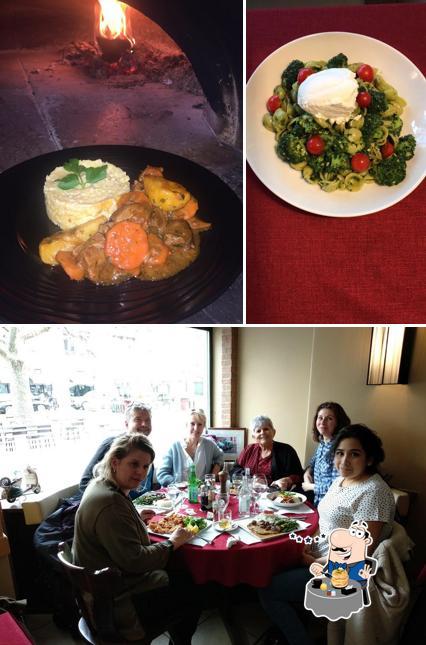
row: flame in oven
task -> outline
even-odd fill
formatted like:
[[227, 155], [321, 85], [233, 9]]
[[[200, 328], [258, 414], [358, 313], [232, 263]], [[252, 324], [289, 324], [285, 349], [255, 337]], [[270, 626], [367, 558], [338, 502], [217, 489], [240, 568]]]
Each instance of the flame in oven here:
[[132, 47], [134, 46], [136, 41], [131, 35], [130, 20], [126, 15], [128, 7], [125, 3], [117, 0], [98, 0], [100, 6], [99, 23], [99, 32], [101, 36], [109, 40], [122, 39], [127, 39]]

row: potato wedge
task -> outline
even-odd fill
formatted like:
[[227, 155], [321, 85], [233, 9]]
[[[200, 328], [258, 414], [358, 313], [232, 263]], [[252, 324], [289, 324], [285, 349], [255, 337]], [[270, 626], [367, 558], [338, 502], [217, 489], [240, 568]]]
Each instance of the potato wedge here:
[[143, 179], [145, 191], [152, 204], [165, 211], [174, 211], [179, 209], [187, 204], [191, 196], [188, 190], [179, 183], [167, 180], [160, 176], [148, 175], [144, 175]]
[[71, 251], [80, 244], [88, 240], [91, 236], [95, 234], [101, 224], [107, 221], [106, 216], [100, 216], [96, 218], [66, 231], [61, 231], [45, 238], [39, 243], [39, 252], [41, 260], [45, 263], [51, 265], [57, 265], [56, 254], [60, 251]]

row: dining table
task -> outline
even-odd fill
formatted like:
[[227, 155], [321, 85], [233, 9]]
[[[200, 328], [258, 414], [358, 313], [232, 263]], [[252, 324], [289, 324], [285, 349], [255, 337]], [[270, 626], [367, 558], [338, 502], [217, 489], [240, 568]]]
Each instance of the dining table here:
[[[423, 323], [426, 317], [426, 181], [422, 182], [401, 201], [381, 211], [357, 217], [329, 217], [307, 212], [284, 201], [269, 190], [257, 177], [248, 164], [246, 183], [247, 208], [246, 215], [246, 322], [252, 324], [330, 324]], [[405, 56], [424, 74], [426, 67], [426, 41], [424, 34], [426, 7], [424, 3], [393, 3], [351, 6], [340, 6], [248, 10], [246, 24], [247, 80], [273, 51], [295, 39], [316, 33], [337, 31], [360, 34], [379, 40], [396, 49]], [[426, 145], [421, 131], [417, 133], [419, 146]], [[252, 125], [246, 122], [247, 132]]]
[[[196, 584], [215, 582], [225, 587], [232, 587], [243, 584], [253, 587], [264, 587], [270, 584], [273, 575], [284, 569], [297, 565], [305, 545], [304, 538], [309, 538], [317, 531], [319, 515], [316, 508], [306, 503], [297, 514], [286, 510], [284, 515], [303, 521], [306, 528], [293, 534], [289, 533], [265, 540], [257, 539], [244, 529], [240, 528], [237, 532], [219, 532], [212, 528], [185, 544], [174, 552], [171, 564], [172, 568], [188, 571]], [[178, 513], [189, 516], [206, 517], [206, 512], [202, 511], [199, 504], [192, 504], [185, 498], [179, 506]], [[240, 518], [238, 512], [238, 498], [231, 494], [228, 507], [236, 524], [246, 524], [247, 520]], [[153, 542], [160, 541], [166, 538], [151, 533], [150, 537]], [[229, 547], [229, 539], [237, 536], [236, 543]], [[272, 504], [265, 504], [272, 508]]]

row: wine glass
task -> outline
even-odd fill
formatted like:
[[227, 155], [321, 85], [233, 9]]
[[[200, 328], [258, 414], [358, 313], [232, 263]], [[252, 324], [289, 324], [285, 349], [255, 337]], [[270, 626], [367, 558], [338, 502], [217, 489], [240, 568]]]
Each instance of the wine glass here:
[[265, 475], [261, 474], [257, 474], [253, 476], [252, 485], [252, 492], [254, 500], [255, 509], [256, 511], [260, 510], [259, 507], [259, 500], [262, 494], [268, 490], [268, 483]]

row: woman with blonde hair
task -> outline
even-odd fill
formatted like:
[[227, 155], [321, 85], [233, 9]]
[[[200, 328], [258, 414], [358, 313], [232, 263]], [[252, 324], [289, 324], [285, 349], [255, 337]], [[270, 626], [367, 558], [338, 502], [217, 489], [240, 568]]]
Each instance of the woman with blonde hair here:
[[166, 486], [183, 477], [183, 473], [187, 473], [191, 465], [195, 464], [196, 475], [200, 479], [209, 473], [216, 474], [222, 469], [224, 462], [224, 456], [222, 450], [210, 439], [202, 435], [206, 425], [206, 417], [203, 409], [192, 409], [186, 428], [186, 434], [182, 441], [177, 441], [173, 443], [163, 458], [163, 462], [157, 473], [157, 477], [162, 486]]
[[95, 469], [95, 475], [85, 491], [76, 516], [74, 539], [72, 549], [74, 563], [93, 571], [107, 567], [118, 568], [122, 573], [114, 609], [114, 618], [118, 629], [124, 638], [131, 640], [157, 635], [167, 629], [170, 633], [174, 644], [188, 645], [197, 625], [199, 610], [194, 608], [194, 598], [198, 595], [191, 582], [170, 576], [166, 570], [172, 551], [178, 548], [193, 536], [190, 532], [181, 527], [175, 530], [165, 542], [150, 544], [146, 526], [128, 495], [146, 477], [155, 455], [153, 448], [147, 437], [140, 433], [131, 433], [118, 437]]

